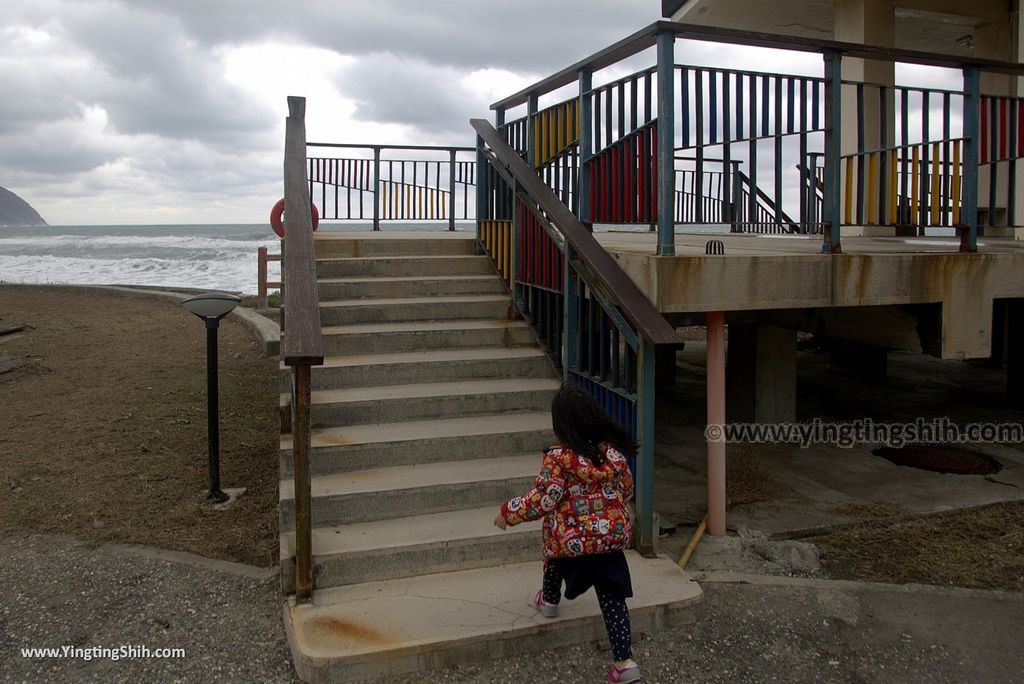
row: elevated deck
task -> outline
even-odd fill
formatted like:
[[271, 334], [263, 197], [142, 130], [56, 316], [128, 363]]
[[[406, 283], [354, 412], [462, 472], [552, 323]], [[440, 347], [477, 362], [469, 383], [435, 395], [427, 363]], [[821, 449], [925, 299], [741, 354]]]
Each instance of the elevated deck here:
[[[905, 307], [909, 305], [935, 305], [917, 310], [906, 322], [921, 337], [920, 346], [910, 343], [897, 344], [899, 332], [871, 330], [879, 312], [860, 309], [840, 312], [849, 327], [856, 327], [857, 313], [863, 313], [861, 333], [876, 335], [878, 344], [928, 351], [944, 358], [979, 358], [991, 355], [994, 300], [1024, 297], [1024, 242], [1005, 238], [982, 238], [977, 253], [958, 253], [956, 238], [843, 238], [843, 254], [821, 254], [821, 240], [814, 237], [718, 234], [676, 234], [676, 257], [655, 256], [657, 235], [653, 233], [601, 232], [597, 238], [662, 313], [694, 314], [712, 311], [741, 312], [836, 309], [852, 307]], [[705, 243], [714, 239], [724, 242], [724, 255], [705, 255]], [[880, 319], [892, 326], [892, 310]], [[922, 321], [936, 328], [932, 331], [920, 328]]]

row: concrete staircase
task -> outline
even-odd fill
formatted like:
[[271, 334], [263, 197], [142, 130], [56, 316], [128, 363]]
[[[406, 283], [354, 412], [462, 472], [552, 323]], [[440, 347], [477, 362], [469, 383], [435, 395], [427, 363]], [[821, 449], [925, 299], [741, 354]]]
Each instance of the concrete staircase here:
[[[548, 410], [559, 381], [524, 323], [513, 318], [510, 300], [486, 257], [476, 255], [473, 237], [463, 233], [319, 234], [315, 240], [326, 361], [312, 372], [312, 507], [315, 590], [312, 604], [285, 603], [285, 621], [297, 670], [306, 681], [357, 681], [530, 648], [604, 634], [595, 601], [576, 600], [558, 621], [545, 621], [526, 603], [541, 579], [539, 522], [500, 531], [491, 524], [501, 501], [528, 488], [538, 470], [542, 448], [554, 441]], [[282, 366], [281, 407], [282, 416], [280, 514], [282, 580], [286, 594], [294, 587], [294, 518], [288, 374]], [[664, 618], [665, 607], [680, 606], [699, 596], [699, 589], [663, 562], [634, 557], [630, 560], [635, 573], [670, 574], [677, 588], [669, 600], [651, 603], [648, 616], [633, 603], [638, 632]]]

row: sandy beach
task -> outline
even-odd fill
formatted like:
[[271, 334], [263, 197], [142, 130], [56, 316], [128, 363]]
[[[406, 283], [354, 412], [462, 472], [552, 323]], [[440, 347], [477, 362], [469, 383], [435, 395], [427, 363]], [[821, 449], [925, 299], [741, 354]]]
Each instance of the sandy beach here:
[[0, 460], [3, 468], [0, 480], [0, 537], [37, 533], [60, 533], [88, 541], [138, 543], [263, 566], [277, 562], [277, 452], [276, 361], [262, 353], [251, 333], [239, 323], [223, 320], [220, 331], [221, 439], [221, 476], [224, 487], [246, 487], [246, 492], [229, 511], [213, 511], [199, 501], [208, 484], [205, 352], [204, 325], [172, 301], [74, 288], [0, 285], [0, 320], [28, 325], [23, 332], [0, 337], [0, 353], [29, 360], [0, 383]]

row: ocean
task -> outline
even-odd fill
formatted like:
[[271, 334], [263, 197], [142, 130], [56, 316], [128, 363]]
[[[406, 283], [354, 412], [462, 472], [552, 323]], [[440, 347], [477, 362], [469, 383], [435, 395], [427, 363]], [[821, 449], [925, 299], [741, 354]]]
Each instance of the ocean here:
[[[272, 255], [280, 252], [280, 242], [267, 223], [261, 224], [241, 224], [0, 227], [0, 282], [40, 284], [114, 284], [213, 289], [252, 294], [257, 292], [257, 249], [265, 246]], [[370, 224], [321, 224], [320, 230], [370, 231]], [[393, 226], [393, 230], [445, 231], [445, 223]], [[270, 281], [280, 281], [280, 264], [272, 261], [268, 266]], [[704, 232], [720, 232], [722, 228], [701, 227]], [[459, 230], [472, 230], [472, 224], [460, 223]]]
[[[257, 249], [266, 246], [271, 254], [280, 253], [280, 242], [267, 223], [237, 225], [143, 225], [10, 227], [0, 228], [0, 282], [48, 284], [119, 284], [214, 289], [251, 294], [257, 293]], [[279, 262], [270, 262], [268, 280], [280, 280]], [[358, 230], [362, 226], [346, 226], [344, 230]]]

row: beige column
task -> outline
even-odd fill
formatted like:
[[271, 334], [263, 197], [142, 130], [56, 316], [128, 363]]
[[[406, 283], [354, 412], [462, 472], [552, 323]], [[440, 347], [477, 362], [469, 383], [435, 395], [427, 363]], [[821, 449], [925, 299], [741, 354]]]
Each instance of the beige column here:
[[[1007, 14], [1006, 21], [994, 21], [978, 24], [974, 30], [975, 56], [1002, 61], [1021, 61], [1019, 21], [1016, 11]], [[981, 227], [986, 236], [1022, 236], [1021, 231], [1001, 225], [1008, 222], [1009, 218], [1004, 216], [1008, 203], [1009, 162], [998, 164], [996, 190], [996, 227]], [[981, 93], [989, 95], [1012, 95], [1022, 92], [1019, 86], [1020, 78], [983, 72], [981, 78]], [[1018, 227], [1024, 224], [1024, 167], [1018, 161], [1015, 166], [1018, 180], [1015, 190], [1016, 214], [1014, 222]], [[982, 217], [987, 216], [991, 179], [991, 166], [985, 165], [979, 169], [979, 207], [983, 208]]]
[[[892, 0], [834, 0], [834, 38], [839, 41], [890, 47], [895, 47], [895, 11]], [[844, 80], [892, 86], [895, 82], [894, 63], [844, 57], [842, 69]], [[844, 85], [842, 95], [842, 122], [841, 145], [843, 155], [856, 152], [858, 148], [857, 107], [856, 88]], [[872, 150], [881, 148], [882, 128], [880, 121], [880, 101], [878, 88], [865, 88], [863, 129], [865, 149]], [[894, 229], [886, 227], [853, 227], [843, 230], [845, 235], [894, 235]], [[895, 128], [894, 99], [890, 91], [886, 106], [887, 143], [892, 146]], [[842, 168], [841, 188], [846, 188], [845, 163]]]
[[[895, 11], [892, 0], [834, 0], [834, 38], [839, 41], [889, 47], [895, 47]], [[892, 86], [895, 82], [894, 67], [891, 62], [843, 58], [843, 80], [852, 80]], [[876, 89], [865, 89], [865, 145], [869, 150], [879, 147], [881, 136], [879, 121], [879, 101]], [[857, 135], [856, 127], [845, 122], [855, 122], [857, 114], [855, 89], [843, 88], [843, 154], [856, 151]], [[889, 122], [889, 139], [891, 143], [894, 126], [892, 114], [886, 118]], [[893, 104], [890, 97], [888, 104], [891, 113]]]

